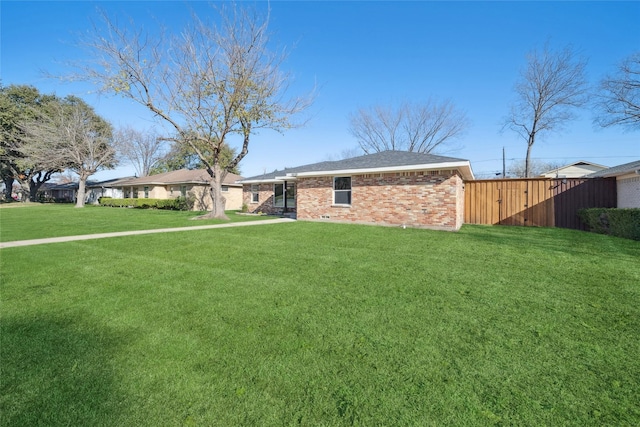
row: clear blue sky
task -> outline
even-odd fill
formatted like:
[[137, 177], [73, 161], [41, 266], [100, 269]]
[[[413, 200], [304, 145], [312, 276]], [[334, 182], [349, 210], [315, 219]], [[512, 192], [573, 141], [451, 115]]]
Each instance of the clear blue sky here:
[[[473, 124], [457, 144], [461, 149], [441, 154], [469, 159], [476, 175], [488, 175], [502, 170], [502, 147], [506, 149], [507, 161], [524, 158], [527, 146], [516, 134], [500, 128], [514, 96], [513, 89], [527, 52], [549, 41], [552, 47], [561, 48], [569, 44], [589, 59], [588, 72], [591, 83], [595, 84], [623, 58], [640, 49], [640, 2], [305, 2], [272, 1], [270, 27], [279, 43], [290, 48], [290, 55], [284, 69], [295, 77], [290, 94], [303, 94], [318, 85], [318, 97], [310, 111], [312, 118], [306, 127], [281, 134], [264, 131], [253, 137], [248, 155], [241, 163], [242, 175], [250, 176], [281, 168], [340, 158], [342, 152], [358, 145], [348, 131], [348, 116], [360, 107], [406, 100], [417, 102], [431, 97], [442, 100], [448, 98], [467, 113]], [[39, 2], [2, 0], [1, 5], [1, 78], [3, 84], [32, 84], [42, 92], [81, 96], [116, 126], [129, 124], [143, 129], [152, 125], [146, 111], [123, 99], [90, 94], [91, 87], [63, 83], [43, 77], [42, 70], [57, 73], [64, 72], [65, 61], [82, 59], [83, 52], [73, 45], [78, 33], [89, 30], [92, 21], [98, 21], [97, 7], [103, 8], [112, 16], [131, 16], [138, 25], [152, 28], [160, 23], [178, 32], [188, 19], [190, 7], [200, 15], [216, 15], [207, 2], [170, 1], [122, 2]], [[593, 112], [585, 110], [565, 130], [536, 143], [532, 156], [541, 160], [568, 163], [582, 159], [610, 166], [640, 159], [640, 132], [625, 132], [620, 128], [599, 129], [592, 124]], [[102, 172], [92, 178], [100, 179], [133, 174], [133, 169], [124, 165], [115, 171]], [[257, 2], [259, 8], [267, 9], [267, 2]]]

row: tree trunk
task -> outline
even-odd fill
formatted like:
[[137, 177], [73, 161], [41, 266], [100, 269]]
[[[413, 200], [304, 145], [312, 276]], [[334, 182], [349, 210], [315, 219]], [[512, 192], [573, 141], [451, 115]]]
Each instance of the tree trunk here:
[[530, 170], [531, 166], [530, 157], [531, 152], [534, 142], [533, 136], [530, 136], [527, 149], [525, 161], [525, 178], [529, 178], [530, 176]]
[[86, 186], [87, 177], [83, 175], [79, 176], [79, 184], [76, 202], [75, 208], [83, 208], [85, 204], [85, 200]]
[[5, 176], [3, 180], [5, 187], [5, 200], [8, 201], [13, 201], [12, 196], [12, 192], [13, 184], [15, 180], [12, 176]]
[[212, 201], [212, 207], [210, 212], [197, 218], [200, 219], [218, 219], [229, 220], [228, 216], [225, 213], [225, 208], [226, 200], [222, 193], [222, 183], [226, 175], [226, 171], [223, 171], [218, 164], [213, 166], [213, 175], [210, 180], [210, 190]]
[[30, 202], [36, 202], [37, 200], [37, 192], [41, 186], [42, 184], [41, 182], [30, 179], [29, 182], [29, 193], [28, 198]]

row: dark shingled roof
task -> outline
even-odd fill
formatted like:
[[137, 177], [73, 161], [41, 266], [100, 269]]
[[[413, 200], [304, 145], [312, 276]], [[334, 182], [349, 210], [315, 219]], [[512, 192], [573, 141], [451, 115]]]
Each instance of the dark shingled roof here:
[[633, 172], [640, 169], [640, 159], [632, 162], [612, 167], [587, 175], [588, 178], [603, 177], [613, 176], [620, 175]]
[[455, 158], [430, 154], [401, 151], [385, 151], [336, 161], [327, 161], [290, 168], [243, 179], [247, 181], [271, 180], [284, 175], [284, 174], [310, 172], [320, 172], [359, 169], [369, 169], [418, 165], [435, 164], [449, 162], [466, 162], [466, 159]]

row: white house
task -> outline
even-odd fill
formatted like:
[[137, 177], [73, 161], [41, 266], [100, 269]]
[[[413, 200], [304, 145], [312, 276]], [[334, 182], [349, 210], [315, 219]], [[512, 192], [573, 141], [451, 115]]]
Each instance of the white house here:
[[540, 175], [541, 177], [552, 178], [580, 178], [585, 176], [608, 168], [606, 166], [584, 161], [578, 161], [546, 172]]

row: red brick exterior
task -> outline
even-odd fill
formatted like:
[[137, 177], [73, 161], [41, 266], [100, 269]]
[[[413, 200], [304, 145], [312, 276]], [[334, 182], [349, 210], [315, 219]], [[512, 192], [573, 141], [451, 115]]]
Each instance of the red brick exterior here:
[[[252, 186], [248, 184], [243, 184], [243, 205], [247, 205], [247, 211], [251, 213], [256, 213], [260, 212], [272, 215], [279, 215], [283, 213], [284, 209], [283, 207], [277, 207], [273, 206], [274, 202], [274, 183], [262, 183], [253, 185], [258, 185], [259, 193], [258, 203], [252, 202]], [[296, 206], [287, 206], [287, 212], [292, 213], [296, 213]]]
[[[455, 230], [459, 229], [464, 219], [464, 185], [461, 177], [456, 170], [429, 171], [365, 174], [351, 176], [351, 206], [333, 205], [333, 176], [313, 177], [299, 177], [296, 182], [297, 190], [297, 219], [302, 220], [346, 222], [401, 226]], [[247, 203], [251, 200], [250, 184], [244, 186], [245, 202], [251, 212], [281, 213], [282, 208], [272, 208], [273, 184], [260, 184], [260, 204]]]

